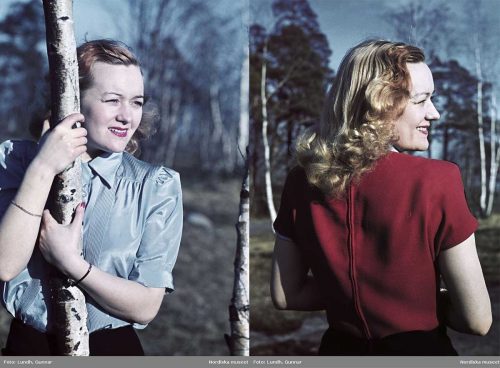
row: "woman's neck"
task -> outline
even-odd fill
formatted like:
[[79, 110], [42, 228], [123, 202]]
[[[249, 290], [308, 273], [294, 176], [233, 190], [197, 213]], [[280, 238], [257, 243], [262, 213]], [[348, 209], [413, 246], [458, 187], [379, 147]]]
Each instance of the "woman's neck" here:
[[80, 156], [82, 161], [83, 162], [85, 163], [90, 161], [101, 154], [102, 154], [102, 151], [98, 150], [88, 150], [85, 152]]

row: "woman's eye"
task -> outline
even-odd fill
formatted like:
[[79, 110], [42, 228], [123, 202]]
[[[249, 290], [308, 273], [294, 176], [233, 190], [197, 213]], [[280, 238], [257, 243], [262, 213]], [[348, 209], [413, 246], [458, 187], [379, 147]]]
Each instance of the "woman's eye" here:
[[119, 99], [109, 99], [104, 101], [107, 103], [116, 104], [120, 103], [119, 102]]
[[141, 101], [134, 101], [133, 104], [138, 107], [142, 107], [144, 103]]

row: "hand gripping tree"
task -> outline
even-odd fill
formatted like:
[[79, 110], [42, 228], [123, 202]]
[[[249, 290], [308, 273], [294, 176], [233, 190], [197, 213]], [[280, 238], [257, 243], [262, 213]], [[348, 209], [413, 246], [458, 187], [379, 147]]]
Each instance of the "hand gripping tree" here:
[[[46, 36], [50, 75], [51, 101], [51, 119], [50, 124], [52, 128], [68, 115], [74, 112], [79, 112], [80, 108], [77, 54], [73, 27], [72, 0], [43, 0], [46, 28]], [[68, 286], [61, 274], [54, 274], [50, 281], [51, 299], [48, 308], [48, 320], [54, 328], [58, 355], [89, 355], [88, 333], [87, 326], [87, 313], [84, 296], [81, 290], [74, 286]], [[79, 158], [55, 178], [49, 196], [48, 207], [53, 217], [60, 223], [65, 225], [71, 222], [75, 209], [82, 202], [81, 161]], [[81, 250], [83, 241], [80, 242]]]

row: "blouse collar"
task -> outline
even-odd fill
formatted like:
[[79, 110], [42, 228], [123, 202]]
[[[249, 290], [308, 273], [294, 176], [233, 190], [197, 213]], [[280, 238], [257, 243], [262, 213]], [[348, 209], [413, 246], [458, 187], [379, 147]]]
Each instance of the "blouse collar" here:
[[88, 162], [89, 167], [104, 181], [109, 188], [113, 186], [117, 170], [122, 160], [123, 152], [117, 153], [105, 153], [101, 155], [96, 157]]

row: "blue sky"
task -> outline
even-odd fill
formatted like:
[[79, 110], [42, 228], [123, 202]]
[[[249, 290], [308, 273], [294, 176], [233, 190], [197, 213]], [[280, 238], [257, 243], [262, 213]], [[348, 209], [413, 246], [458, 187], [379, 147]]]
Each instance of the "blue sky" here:
[[[388, 7], [396, 7], [411, 2], [415, 4], [421, 2], [425, 4], [432, 4], [436, 0], [309, 0], [310, 5], [318, 16], [318, 20], [322, 31], [327, 37], [333, 53], [330, 62], [331, 67], [336, 71], [341, 59], [350, 48], [364, 39], [377, 37], [393, 39], [395, 36], [390, 24], [385, 20], [383, 15]], [[272, 23], [270, 6], [273, 0], [255, 0], [255, 4], [251, 4], [254, 13], [252, 21], [257, 21], [266, 27]], [[480, 0], [486, 12], [497, 19], [496, 24], [500, 27], [500, 0]], [[454, 12], [452, 21], [459, 25], [467, 24], [467, 19], [461, 19], [457, 11], [467, 0], [447, 0], [447, 4], [451, 7], [452, 12]], [[500, 37], [500, 28], [491, 31]]]
[[[371, 37], [381, 37], [393, 39], [394, 35], [390, 25], [383, 19], [383, 13], [388, 6], [396, 6], [410, 2], [424, 1], [426, 3], [431, 3], [436, 0], [308, 0], [318, 16], [321, 28], [328, 38], [333, 53], [330, 64], [332, 68], [336, 70], [343, 56], [349, 48], [364, 39]], [[74, 0], [75, 32], [77, 43], [81, 43], [84, 39], [109, 38], [115, 38], [127, 42], [130, 35], [127, 25], [126, 0]], [[250, 0], [251, 9], [260, 8], [258, 19], [254, 17], [252, 21], [258, 21], [265, 25], [270, 22], [270, 6], [273, 0]], [[481, 0], [482, 4], [490, 14], [495, 15], [498, 19], [499, 28], [491, 31], [500, 36], [500, 0]], [[221, 13], [238, 2], [245, 2], [245, 0], [209, 0], [216, 10]], [[1, 0], [0, 5], [0, 17], [4, 16], [6, 8], [16, 0]], [[457, 10], [466, 0], [448, 0], [448, 5]], [[152, 1], [150, 0], [136, 0], [140, 1]]]
[[[114, 0], [99, 1], [93, 0], [76, 0], [73, 7], [75, 22], [75, 35], [77, 43], [81, 43], [84, 39], [86, 34], [89, 39], [98, 38], [115, 38], [119, 36], [114, 17], [119, 19], [124, 17], [124, 7], [122, 4], [126, 1]], [[0, 17], [4, 17], [9, 5], [15, 2], [14, 0], [4, 0], [0, 2]]]
[[[127, 12], [127, 0], [73, 0], [73, 10], [75, 22], [75, 37], [78, 44], [83, 42], [86, 38], [90, 40], [100, 38], [115, 38], [127, 42], [130, 36], [127, 24], [128, 15]], [[238, 6], [237, 2], [246, 0], [209, 0], [213, 5], [213, 9], [217, 12], [223, 13], [227, 10], [232, 13]], [[17, 0], [0, 0], [0, 18], [3, 18], [10, 4], [17, 2]], [[42, 1], [40, 0], [23, 0], [26, 1]], [[151, 0], [135, 0], [138, 1], [153, 1]]]
[[[374, 37], [380, 37], [393, 38], [393, 33], [389, 25], [382, 20], [382, 12], [385, 7], [386, 0], [309, 0], [311, 6], [317, 14], [321, 29], [328, 39], [333, 52], [331, 59], [330, 65], [336, 70], [347, 50], [359, 42], [367, 38]], [[396, 3], [400, 0], [392, 0], [391, 3]]]
[[[384, 18], [383, 13], [389, 8], [410, 3], [418, 3], [431, 4], [437, 0], [309, 0], [311, 6], [317, 15], [321, 29], [328, 38], [333, 54], [330, 61], [331, 67], [336, 70], [347, 50], [364, 39], [379, 37], [394, 40], [395, 35], [390, 25]], [[482, 10], [493, 21], [487, 34], [492, 38], [493, 44], [500, 45], [500, 0], [479, 0]], [[468, 14], [464, 14], [463, 8], [464, 4], [472, 0], [446, 0], [447, 4], [451, 9], [450, 22], [456, 31], [466, 34], [469, 23]], [[496, 86], [497, 94], [500, 93], [500, 83], [497, 78], [500, 73], [500, 56], [497, 48], [484, 48], [484, 60], [489, 56], [491, 72], [484, 75]], [[454, 48], [449, 56], [458, 60], [470, 70], [475, 72], [472, 58], [473, 52], [467, 49], [463, 40], [461, 48]]]

